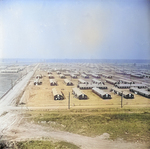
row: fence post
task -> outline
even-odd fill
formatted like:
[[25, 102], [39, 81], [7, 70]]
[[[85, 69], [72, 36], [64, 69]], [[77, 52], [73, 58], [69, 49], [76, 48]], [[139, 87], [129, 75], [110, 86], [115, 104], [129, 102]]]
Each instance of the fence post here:
[[123, 108], [123, 92], [122, 90], [121, 101], [121, 108]]

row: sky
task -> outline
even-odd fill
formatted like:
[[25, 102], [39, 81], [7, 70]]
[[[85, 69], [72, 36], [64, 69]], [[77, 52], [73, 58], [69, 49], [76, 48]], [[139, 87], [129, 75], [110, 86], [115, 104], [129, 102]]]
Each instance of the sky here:
[[0, 0], [0, 58], [26, 58], [33, 59], [31, 58], [46, 59], [150, 59], [150, 0]]

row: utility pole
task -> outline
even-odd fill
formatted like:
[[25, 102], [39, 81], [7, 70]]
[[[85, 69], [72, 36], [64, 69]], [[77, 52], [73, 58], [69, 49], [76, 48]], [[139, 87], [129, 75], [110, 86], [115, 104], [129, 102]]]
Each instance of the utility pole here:
[[69, 91], [68, 102], [68, 109], [70, 109], [70, 93]]
[[123, 92], [122, 90], [121, 101], [121, 108], [123, 108]]

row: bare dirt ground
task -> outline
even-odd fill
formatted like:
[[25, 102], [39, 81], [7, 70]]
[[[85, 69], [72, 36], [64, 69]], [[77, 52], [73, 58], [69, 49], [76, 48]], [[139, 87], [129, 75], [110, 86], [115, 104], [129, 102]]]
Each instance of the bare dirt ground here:
[[[91, 90], [84, 90], [82, 91], [88, 95], [88, 100], [79, 100], [73, 97], [71, 93], [73, 87], [76, 87], [77, 83], [77, 79], [71, 79], [75, 86], [66, 86], [63, 81], [63, 79], [60, 79], [58, 75], [54, 72], [53, 74], [58, 82], [58, 86], [55, 87], [59, 89], [64, 93], [65, 99], [61, 101], [54, 101], [51, 89], [56, 86], [50, 86], [48, 76], [46, 72], [36, 71], [35, 75], [31, 78], [30, 82], [24, 91], [20, 100], [20, 106], [11, 108], [5, 103], [5, 110], [1, 110], [0, 117], [0, 128], [1, 136], [5, 139], [16, 141], [26, 140], [31, 139], [35, 139], [48, 138], [52, 140], [56, 140], [69, 142], [74, 144], [84, 149], [113, 149], [143, 149], [148, 147], [144, 144], [124, 142], [126, 141], [119, 139], [115, 141], [109, 140], [109, 134], [104, 134], [100, 136], [95, 137], [95, 138], [83, 136], [67, 132], [57, 131], [52, 128], [48, 128], [30, 123], [24, 121], [23, 109], [27, 110], [42, 109], [40, 110], [49, 109], [68, 109], [68, 96], [70, 91], [71, 99], [71, 109], [80, 108], [96, 108], [115, 107], [120, 108], [120, 101], [121, 97], [110, 92], [112, 99], [110, 100], [103, 100], [98, 96], [94, 94]], [[124, 99], [124, 107], [150, 107], [150, 100], [136, 94], [134, 99]], [[36, 86], [33, 85], [33, 82], [37, 74], [41, 74], [44, 76], [42, 80], [42, 85]], [[112, 86], [108, 84], [108, 89], [105, 91], [109, 91]], [[16, 89], [21, 91], [21, 86]], [[13, 102], [12, 101], [8, 101], [9, 105]], [[67, 78], [71, 80], [68, 76]], [[10, 96], [12, 99], [11, 95]]]
[[[80, 100], [76, 98], [72, 95], [72, 89], [73, 87], [77, 87], [78, 81], [78, 79], [71, 79], [70, 75], [65, 78], [70, 79], [74, 84], [73, 86], [68, 86], [64, 83], [64, 79], [61, 79], [57, 73], [53, 72], [55, 79], [58, 83], [58, 86], [50, 86], [49, 78], [48, 77], [47, 72], [45, 72], [37, 71], [31, 81], [26, 90], [23, 101], [27, 103], [26, 106], [31, 107], [29, 108], [34, 107], [53, 108], [53, 107], [58, 108], [66, 108], [67, 110], [68, 105], [68, 101], [69, 91], [70, 93], [70, 104], [72, 109], [79, 108], [98, 108], [111, 107], [120, 108], [121, 100], [121, 96], [118, 95], [111, 92], [110, 93], [110, 89], [114, 86], [106, 82], [106, 86], [109, 88], [105, 90], [103, 90], [111, 94], [112, 99], [110, 100], [104, 100], [90, 90], [83, 90], [81, 91], [88, 95], [88, 99], [86, 100]], [[135, 95], [135, 99], [123, 99], [123, 104], [124, 108], [137, 107], [150, 107], [150, 100], [147, 98], [143, 97], [139, 95]], [[62, 91], [66, 99], [57, 101], [54, 100], [52, 92], [51, 93], [52, 88], [56, 88]], [[42, 85], [36, 86], [33, 85], [33, 83], [34, 79], [37, 74], [41, 74], [44, 76], [42, 80]], [[91, 79], [92, 78], [88, 79], [83, 79], [85, 80], [90, 81]], [[128, 91], [130, 90], [128, 89], [123, 89]], [[101, 80], [105, 80], [103, 77]]]

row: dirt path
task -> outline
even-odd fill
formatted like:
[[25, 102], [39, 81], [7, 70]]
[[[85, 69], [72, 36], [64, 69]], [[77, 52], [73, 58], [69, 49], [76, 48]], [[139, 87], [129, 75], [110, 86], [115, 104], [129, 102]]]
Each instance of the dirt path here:
[[95, 137], [94, 138], [80, 135], [67, 132], [59, 131], [54, 130], [53, 128], [49, 128], [38, 125], [28, 123], [24, 123], [24, 121], [21, 123], [16, 124], [18, 125], [12, 126], [11, 125], [11, 129], [7, 130], [5, 133], [5, 134], [9, 140], [14, 141], [19, 141], [31, 139], [35, 139], [48, 138], [51, 140], [65, 141], [68, 142], [72, 143], [78, 146], [82, 149], [145, 149], [147, 148], [146, 145], [138, 143], [132, 143], [126, 142], [120, 139], [120, 140], [115, 141], [109, 140], [109, 134], [105, 133], [103, 135]]

